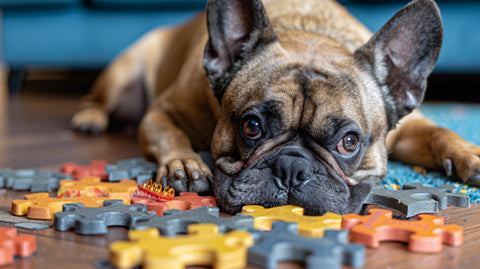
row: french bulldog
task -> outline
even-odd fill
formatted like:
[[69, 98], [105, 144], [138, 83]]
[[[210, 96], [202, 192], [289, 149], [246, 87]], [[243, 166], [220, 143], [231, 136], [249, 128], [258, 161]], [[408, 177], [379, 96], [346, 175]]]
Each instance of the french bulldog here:
[[[306, 214], [322, 214], [328, 211], [341, 214], [359, 211], [373, 184], [379, 183], [386, 173], [388, 157], [411, 164], [443, 171], [463, 181], [478, 177], [480, 170], [480, 148], [467, 142], [451, 131], [436, 126], [417, 110], [423, 100], [427, 79], [439, 55], [442, 42], [442, 21], [438, 7], [433, 0], [415, 0], [403, 8], [374, 35], [336, 2], [329, 0], [209, 0], [205, 11], [186, 24], [172, 28], [161, 28], [148, 33], [113, 61], [100, 76], [72, 119], [72, 127], [80, 131], [99, 132], [107, 128], [111, 115], [121, 115], [136, 119], [140, 118], [138, 137], [143, 152], [159, 164], [157, 181], [181, 191], [192, 191], [205, 194], [213, 191], [221, 208], [228, 213], [239, 212], [244, 205], [255, 204], [269, 207], [291, 204], [303, 207]], [[213, 172], [196, 152], [210, 150], [215, 165]]]

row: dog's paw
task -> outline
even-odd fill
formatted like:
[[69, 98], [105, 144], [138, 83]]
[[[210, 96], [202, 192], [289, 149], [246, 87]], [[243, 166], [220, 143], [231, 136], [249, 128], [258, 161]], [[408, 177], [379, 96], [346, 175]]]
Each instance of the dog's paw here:
[[437, 159], [437, 164], [442, 167], [447, 175], [457, 177], [463, 182], [471, 185], [480, 186], [480, 147], [466, 141], [459, 136], [448, 130], [441, 130], [438, 135], [434, 135], [434, 138], [432, 142], [432, 150], [435, 151]]
[[108, 114], [103, 110], [99, 108], [95, 107], [87, 107], [75, 113], [71, 120], [71, 125], [73, 129], [80, 132], [87, 133], [97, 134], [103, 132], [107, 129], [108, 125]]
[[195, 192], [201, 195], [207, 195], [212, 193], [209, 182], [211, 182], [212, 174], [207, 165], [201, 160], [200, 156], [196, 157], [189, 156], [184, 158], [177, 158], [169, 161], [164, 165], [159, 166], [157, 177], [157, 182], [160, 182], [164, 186], [168, 186], [174, 188], [176, 192]]

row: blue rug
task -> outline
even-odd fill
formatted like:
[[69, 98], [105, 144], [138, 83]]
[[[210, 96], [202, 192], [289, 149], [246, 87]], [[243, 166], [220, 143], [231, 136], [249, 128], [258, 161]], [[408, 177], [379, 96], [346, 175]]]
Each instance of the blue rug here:
[[[450, 129], [456, 132], [466, 140], [475, 144], [480, 145], [480, 132], [478, 126], [480, 126], [480, 105], [468, 104], [459, 104], [455, 103], [449, 104], [423, 104], [420, 109], [428, 117], [437, 123], [437, 125]], [[397, 162], [389, 161], [388, 173], [382, 182], [387, 189], [400, 189], [405, 183], [414, 182], [418, 182], [428, 186], [436, 187], [445, 184], [453, 185], [457, 188], [453, 191], [463, 193], [470, 196], [470, 201], [480, 203], [480, 191], [477, 187], [469, 186], [454, 180], [439, 172], [421, 171], [417, 168]]]

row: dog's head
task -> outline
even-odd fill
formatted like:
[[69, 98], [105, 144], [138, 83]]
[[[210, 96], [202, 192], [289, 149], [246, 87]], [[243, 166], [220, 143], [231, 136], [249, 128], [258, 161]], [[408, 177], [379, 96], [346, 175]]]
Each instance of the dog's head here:
[[386, 135], [402, 117], [414, 110], [422, 101], [428, 75], [432, 70], [438, 56], [442, 39], [442, 27], [438, 8], [432, 0], [421, 0], [411, 3], [399, 12], [365, 44], [353, 52], [341, 43], [325, 36], [311, 32], [274, 30], [262, 4], [256, 0], [217, 0], [208, 2], [207, 11], [209, 36], [204, 55], [204, 66], [213, 89], [221, 105], [221, 113], [212, 141], [212, 153], [216, 163], [214, 174], [213, 187], [220, 206], [228, 212], [238, 212], [244, 204], [258, 204], [268, 207], [290, 204], [304, 207], [307, 214], [322, 214], [327, 211], [339, 213], [358, 212], [373, 182], [378, 183], [387, 171]]

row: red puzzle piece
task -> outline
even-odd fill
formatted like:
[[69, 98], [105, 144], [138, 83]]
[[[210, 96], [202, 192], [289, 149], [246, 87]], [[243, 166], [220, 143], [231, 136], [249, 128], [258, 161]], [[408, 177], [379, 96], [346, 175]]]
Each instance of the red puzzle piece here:
[[35, 236], [25, 234], [17, 235], [17, 228], [0, 228], [0, 266], [1, 266], [13, 263], [14, 259], [14, 256], [22, 257], [22, 258], [30, 256], [36, 251], [36, 241]]
[[86, 177], [100, 177], [102, 181], [106, 181], [108, 179], [108, 175], [105, 170], [106, 166], [108, 165], [108, 161], [104, 160], [92, 160], [90, 165], [79, 165], [73, 162], [66, 163], [62, 164], [61, 168], [61, 172], [64, 173], [71, 174], [76, 180]]
[[370, 209], [369, 215], [363, 216], [352, 214], [348, 214], [343, 217], [342, 229], [350, 229], [350, 241], [360, 243], [370, 247], [377, 248], [381, 241], [393, 241], [408, 242], [408, 249], [413, 252], [436, 253], [442, 251], [442, 242], [449, 245], [458, 246], [463, 243], [463, 231], [461, 227], [457, 225], [448, 225], [444, 226], [444, 219], [439, 216], [424, 214], [418, 216], [419, 220], [415, 221], [392, 219], [392, 211], [381, 209]]
[[217, 207], [216, 201], [215, 197], [211, 196], [200, 196], [196, 193], [190, 192], [180, 192], [179, 196], [175, 197], [170, 201], [156, 201], [151, 199], [139, 197], [131, 197], [131, 203], [139, 203], [147, 205], [147, 211], [155, 211], [158, 216], [163, 216], [163, 212], [170, 209], [189, 210], [204, 206]]

